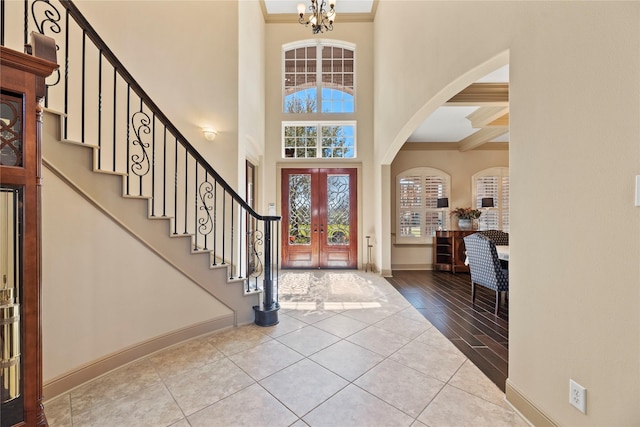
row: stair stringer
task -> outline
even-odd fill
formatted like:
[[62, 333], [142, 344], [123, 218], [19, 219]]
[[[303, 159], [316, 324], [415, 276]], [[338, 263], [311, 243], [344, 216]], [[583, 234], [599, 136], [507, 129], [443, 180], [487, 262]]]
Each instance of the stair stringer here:
[[254, 322], [253, 306], [260, 306], [260, 291], [246, 292], [246, 279], [229, 279], [229, 264], [212, 265], [210, 250], [193, 251], [192, 236], [188, 234], [174, 235], [171, 231], [171, 217], [161, 218], [155, 217], [151, 221], [148, 215], [148, 197], [124, 197], [122, 193], [122, 178], [120, 173], [101, 173], [93, 168], [94, 152], [98, 147], [89, 144], [65, 143], [60, 139], [60, 116], [51, 112], [45, 112], [42, 136], [42, 155], [45, 166], [68, 183], [122, 227], [199, 286], [228, 307], [234, 312], [234, 322], [235, 326]]

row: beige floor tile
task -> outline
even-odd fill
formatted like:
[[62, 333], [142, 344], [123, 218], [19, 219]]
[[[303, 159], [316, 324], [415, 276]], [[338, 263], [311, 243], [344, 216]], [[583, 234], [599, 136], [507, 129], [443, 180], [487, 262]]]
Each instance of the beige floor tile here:
[[499, 427], [523, 427], [528, 426], [515, 412], [494, 404], [454, 387], [447, 385], [429, 405], [417, 419], [430, 427], [484, 426]]
[[73, 414], [73, 427], [91, 427], [136, 426], [167, 426], [183, 418], [183, 414], [171, 395], [163, 384], [158, 384], [142, 390], [132, 396], [127, 396], [115, 401], [94, 407], [88, 411]]
[[354, 382], [357, 386], [374, 395], [407, 414], [415, 418], [422, 412], [443, 387], [446, 383], [427, 376], [415, 370], [400, 364], [392, 360], [386, 359]]
[[416, 338], [431, 328], [431, 325], [426, 323], [413, 320], [403, 316], [398, 313], [388, 317], [375, 324], [375, 326], [403, 336], [405, 336], [411, 339]]
[[71, 409], [70, 394], [65, 394], [50, 401], [48, 401], [44, 404], [45, 412], [49, 427], [72, 427], [71, 416]]
[[[309, 306], [300, 305], [298, 309], [288, 311], [287, 314], [288, 315], [303, 322], [307, 324], [313, 324], [336, 315], [336, 312], [334, 311], [325, 310], [322, 303], [319, 308], [308, 309]], [[314, 307], [318, 307], [316, 303], [311, 303]]]
[[467, 358], [458, 351], [449, 351], [427, 345], [417, 341], [413, 341], [394, 353], [390, 358], [404, 365], [417, 370], [427, 375], [446, 382], [452, 377], [465, 361]]
[[228, 357], [232, 361], [255, 380], [258, 381], [304, 358], [301, 354], [274, 340], [273, 340]]
[[410, 306], [398, 312], [397, 314], [411, 319], [419, 322], [427, 324], [432, 327], [432, 324], [416, 309], [412, 306]]
[[348, 310], [343, 312], [342, 314], [370, 325], [378, 322], [398, 312], [401, 309], [394, 307], [388, 307], [375, 300], [369, 308]]
[[191, 427], [187, 419], [184, 418], [169, 426], [170, 427]]
[[81, 386], [71, 392], [71, 406], [73, 414], [90, 410], [95, 406], [99, 406], [122, 398], [128, 396], [134, 395], [143, 389], [162, 382], [159, 375], [148, 360], [144, 359], [115, 370], [91, 382]]
[[340, 314], [338, 314], [327, 319], [315, 323], [314, 326], [339, 337], [344, 338], [353, 334], [365, 328], [370, 325], [365, 323]]
[[429, 329], [417, 337], [416, 336], [416, 341], [449, 351], [453, 352], [458, 351], [457, 347], [450, 341], [440, 332], [435, 328], [429, 328]]
[[279, 323], [275, 325], [268, 327], [264, 327], [264, 332], [271, 337], [275, 338], [286, 334], [302, 328], [308, 325], [308, 324], [288, 315], [289, 314], [283, 314], [281, 310], [278, 317]]
[[471, 361], [467, 360], [451, 379], [448, 384], [498, 405], [508, 408], [511, 407], [506, 403], [504, 393], [481, 371]]
[[331, 371], [350, 381], [354, 380], [382, 361], [384, 357], [378, 354], [348, 341], [342, 340], [309, 357], [313, 360]]
[[408, 343], [409, 343], [410, 339], [384, 329], [378, 328], [374, 326], [371, 326], [347, 338], [347, 340], [377, 353], [383, 356], [389, 356]]
[[343, 427], [356, 427], [397, 426], [410, 426], [414, 419], [406, 414], [354, 385], [350, 385], [302, 418], [310, 427], [319, 427], [323, 426], [332, 427], [338, 426]]
[[272, 339], [266, 332], [265, 328], [252, 324], [223, 331], [215, 334], [209, 335], [208, 342], [224, 354], [228, 356], [255, 346]]
[[172, 377], [165, 381], [168, 388], [185, 415], [189, 415], [226, 397], [254, 383], [253, 379], [234, 364], [226, 358], [219, 361], [188, 371], [184, 375]]
[[308, 356], [321, 350], [340, 340], [340, 338], [319, 329], [313, 326], [309, 326], [295, 331], [277, 338], [277, 340], [294, 350], [306, 356]]
[[279, 312], [280, 323], [271, 327], [247, 325], [207, 335], [155, 354], [105, 375], [45, 404], [49, 427], [108, 426], [160, 426], [164, 427], [215, 426], [358, 426], [369, 427], [410, 425], [414, 427], [464, 426], [522, 426], [526, 425], [504, 400], [504, 394], [387, 282], [376, 274], [348, 271], [286, 273], [289, 294], [283, 296], [283, 307]]
[[263, 387], [296, 414], [301, 417], [349, 384], [345, 380], [309, 359], [305, 359], [259, 382]]
[[216, 361], [224, 358], [224, 355], [208, 342], [205, 340], [191, 340], [157, 353], [149, 357], [150, 362], [162, 378], [166, 379], [176, 375], [181, 375], [187, 371]]
[[191, 427], [203, 427], [222, 426], [226, 427], [245, 426], [270, 426], [274, 427], [291, 425], [299, 418], [256, 383], [249, 387], [222, 400], [188, 417], [189, 422]]

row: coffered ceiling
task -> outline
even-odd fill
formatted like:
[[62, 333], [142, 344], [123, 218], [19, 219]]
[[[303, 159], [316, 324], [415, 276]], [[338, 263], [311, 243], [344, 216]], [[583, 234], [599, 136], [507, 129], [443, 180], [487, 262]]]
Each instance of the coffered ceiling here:
[[[509, 68], [505, 66], [482, 78], [452, 98], [428, 117], [410, 136], [405, 147], [418, 148], [456, 149], [464, 151], [482, 148], [508, 148], [509, 135], [508, 130], [509, 117], [508, 110]], [[336, 0], [335, 6], [337, 15], [335, 26], [341, 23], [374, 21], [378, 0]], [[298, 18], [296, 11], [298, 3], [310, 4], [312, 0], [260, 0], [266, 22], [296, 22]]]

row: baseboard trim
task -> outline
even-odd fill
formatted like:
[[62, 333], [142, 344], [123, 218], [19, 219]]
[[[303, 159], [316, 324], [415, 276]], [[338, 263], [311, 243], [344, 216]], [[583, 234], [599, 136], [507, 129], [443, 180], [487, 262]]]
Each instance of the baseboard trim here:
[[505, 392], [507, 402], [517, 411], [532, 425], [538, 427], [557, 427], [560, 425], [557, 423], [543, 411], [539, 408], [525, 396], [507, 379], [506, 383]]
[[187, 340], [212, 332], [230, 328], [234, 326], [234, 314], [227, 314], [220, 317], [185, 327], [131, 346], [83, 365], [73, 370], [45, 382], [43, 386], [43, 392], [44, 400], [50, 400], [104, 374], [155, 352]]

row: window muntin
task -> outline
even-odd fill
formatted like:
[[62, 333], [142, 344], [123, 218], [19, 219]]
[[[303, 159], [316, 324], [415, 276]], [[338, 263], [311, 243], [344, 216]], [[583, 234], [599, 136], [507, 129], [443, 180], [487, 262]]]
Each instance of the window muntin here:
[[332, 41], [313, 41], [314, 45], [298, 46], [285, 46], [283, 58], [284, 76], [284, 93], [283, 112], [288, 113], [355, 113], [355, 51], [352, 47], [338, 46]]
[[407, 170], [397, 176], [396, 196], [397, 200], [397, 218], [396, 243], [428, 243], [439, 227], [448, 228], [449, 208], [437, 208], [437, 198], [449, 197], [450, 176], [441, 170], [423, 167]]
[[[472, 182], [474, 206], [483, 211], [478, 223], [480, 229], [494, 229], [509, 232], [509, 171], [507, 167], [496, 167], [484, 170], [477, 173], [472, 177]], [[494, 202], [494, 208], [482, 208], [481, 202], [483, 198], [492, 197]]]
[[356, 127], [355, 122], [336, 123], [332, 122], [284, 122], [283, 127], [283, 158], [356, 158]]

